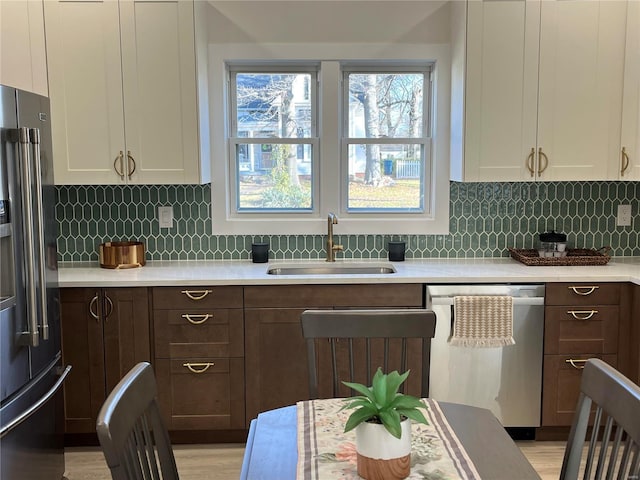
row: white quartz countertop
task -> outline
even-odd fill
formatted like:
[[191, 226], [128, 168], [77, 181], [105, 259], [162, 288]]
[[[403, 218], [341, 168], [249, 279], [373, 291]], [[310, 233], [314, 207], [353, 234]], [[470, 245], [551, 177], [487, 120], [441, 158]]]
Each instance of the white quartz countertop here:
[[397, 272], [392, 274], [351, 274], [273, 275], [267, 274], [267, 267], [278, 264], [300, 264], [325, 265], [324, 260], [273, 260], [268, 264], [255, 264], [247, 260], [221, 261], [151, 261], [141, 268], [114, 270], [100, 268], [97, 263], [83, 263], [61, 264], [59, 271], [59, 287], [107, 287], [221, 285], [329, 284], [396, 283], [494, 283], [559, 282], [611, 282], [628, 281], [640, 285], [640, 257], [614, 257], [607, 265], [593, 266], [526, 266], [510, 258], [474, 259], [420, 259], [401, 262], [387, 262], [383, 260], [337, 260], [336, 264], [351, 263], [392, 264]]

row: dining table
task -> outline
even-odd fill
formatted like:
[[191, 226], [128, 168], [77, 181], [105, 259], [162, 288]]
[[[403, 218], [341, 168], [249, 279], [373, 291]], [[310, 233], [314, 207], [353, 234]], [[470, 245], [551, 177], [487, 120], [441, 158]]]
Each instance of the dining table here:
[[[489, 480], [537, 480], [541, 478], [490, 410], [467, 405], [445, 402], [437, 402], [452, 430], [456, 435], [468, 457], [472, 461], [479, 478]], [[251, 421], [245, 450], [240, 479], [245, 480], [296, 480], [298, 459], [298, 418], [296, 404], [260, 413], [257, 418]]]

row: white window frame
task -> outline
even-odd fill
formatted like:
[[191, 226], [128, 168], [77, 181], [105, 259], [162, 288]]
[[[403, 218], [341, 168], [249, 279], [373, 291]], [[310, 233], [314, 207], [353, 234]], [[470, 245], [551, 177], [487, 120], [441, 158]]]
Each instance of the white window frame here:
[[[340, 224], [334, 228], [335, 234], [447, 234], [449, 230], [449, 184], [450, 54], [448, 45], [432, 44], [271, 44], [210, 44], [209, 51], [208, 79], [210, 98], [212, 177], [212, 233], [233, 235], [326, 234], [328, 212], [337, 214]], [[318, 98], [320, 114], [317, 133], [320, 139], [314, 167], [319, 186], [313, 212], [272, 215], [268, 213], [236, 213], [233, 208], [235, 200], [230, 195], [235, 178], [230, 167], [229, 135], [230, 131], [228, 108], [227, 66], [234, 63], [281, 64], [295, 58], [299, 63], [320, 61]], [[342, 116], [340, 108], [342, 66], [351, 62], [373, 63], [377, 65], [404, 64], [432, 64], [430, 109], [432, 141], [430, 145], [432, 186], [428, 191], [431, 210], [421, 213], [351, 213], [342, 209], [346, 175], [345, 162], [340, 161], [342, 145]]]
[[[342, 174], [343, 184], [341, 190], [341, 205], [343, 212], [352, 215], [364, 215], [391, 216], [396, 219], [403, 215], [408, 217], [415, 216], [420, 216], [431, 209], [430, 196], [426, 194], [433, 184], [431, 177], [432, 168], [431, 149], [431, 108], [431, 73], [432, 67], [423, 63], [416, 65], [405, 63], [398, 65], [394, 62], [375, 63], [370, 61], [365, 63], [342, 63], [342, 89], [341, 106], [346, 107], [342, 109], [342, 131], [341, 148]], [[349, 175], [348, 150], [350, 145], [382, 144], [393, 145], [400, 145], [409, 143], [421, 145], [422, 149], [422, 164], [420, 180], [422, 184], [422, 206], [420, 210], [408, 211], [383, 211], [372, 209], [348, 210], [348, 179]], [[418, 73], [424, 75], [424, 85], [421, 136], [416, 137], [373, 138], [355, 137], [349, 136], [349, 91], [348, 76], [352, 73], [356, 74], [365, 73]]]
[[[261, 218], [266, 215], [274, 219], [285, 219], [293, 215], [314, 215], [319, 203], [319, 182], [318, 167], [319, 159], [318, 112], [319, 108], [317, 90], [318, 66], [317, 62], [304, 64], [292, 63], [264, 63], [256, 64], [255, 62], [241, 63], [227, 63], [229, 108], [228, 112], [230, 136], [228, 140], [229, 179], [229, 201], [231, 217], [242, 218]], [[264, 209], [246, 210], [241, 211], [237, 208], [238, 202], [236, 158], [235, 152], [238, 145], [243, 144], [264, 144], [267, 143], [286, 145], [303, 145], [310, 144], [312, 153], [312, 187], [311, 210], [305, 209], [288, 211]], [[310, 96], [310, 103], [312, 111], [311, 120], [311, 136], [302, 138], [266, 137], [240, 137], [232, 135], [238, 133], [237, 118], [237, 97], [232, 93], [236, 92], [235, 73], [257, 73], [307, 73], [311, 75]]]

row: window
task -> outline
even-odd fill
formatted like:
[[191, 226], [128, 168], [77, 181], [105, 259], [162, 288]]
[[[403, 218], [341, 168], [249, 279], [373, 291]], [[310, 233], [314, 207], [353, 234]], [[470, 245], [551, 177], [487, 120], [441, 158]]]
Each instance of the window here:
[[350, 44], [322, 46], [263, 44], [257, 49], [253, 45], [222, 44], [210, 51], [210, 84], [212, 111], [227, 111], [225, 120], [212, 116], [212, 224], [214, 234], [325, 234], [327, 213], [334, 212], [339, 218], [336, 234], [448, 233], [449, 196], [449, 92], [448, 49], [432, 45], [400, 45], [390, 61], [371, 57], [376, 54], [371, 45]]
[[348, 176], [344, 202], [347, 212], [367, 212], [371, 213], [412, 212], [423, 213], [429, 206], [425, 190], [430, 184], [430, 161], [428, 111], [429, 85], [429, 68], [408, 69], [369, 67], [369, 68], [343, 68], [343, 93], [342, 100], [345, 130], [343, 134], [343, 144], [342, 159], [348, 162]]
[[317, 84], [317, 70], [310, 68], [305, 69], [288, 67], [275, 68], [238, 67], [230, 69], [230, 93], [231, 131], [229, 146], [233, 175], [234, 211], [239, 214], [246, 212], [256, 213], [307, 212], [314, 211], [314, 196], [317, 186], [313, 166], [318, 148], [318, 138], [316, 132], [316, 114], [317, 110], [315, 90], [309, 95], [309, 86]]

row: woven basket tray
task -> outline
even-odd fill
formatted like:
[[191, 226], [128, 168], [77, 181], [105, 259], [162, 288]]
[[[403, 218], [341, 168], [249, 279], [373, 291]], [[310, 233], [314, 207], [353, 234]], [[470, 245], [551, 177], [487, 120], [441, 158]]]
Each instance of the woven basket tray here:
[[566, 257], [540, 257], [537, 250], [531, 249], [520, 249], [508, 248], [512, 258], [526, 265], [533, 266], [583, 266], [604, 265], [608, 263], [611, 258], [607, 253], [612, 249], [609, 247], [604, 247], [598, 250], [592, 249], [569, 249]]

